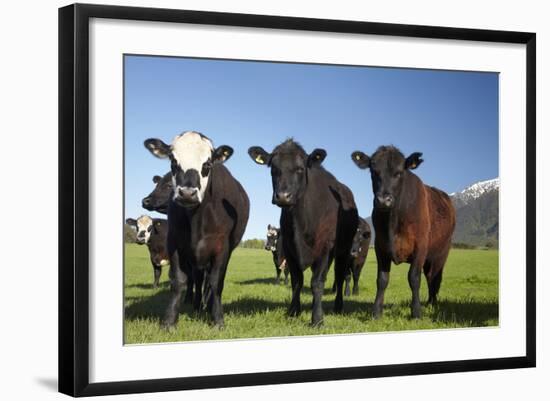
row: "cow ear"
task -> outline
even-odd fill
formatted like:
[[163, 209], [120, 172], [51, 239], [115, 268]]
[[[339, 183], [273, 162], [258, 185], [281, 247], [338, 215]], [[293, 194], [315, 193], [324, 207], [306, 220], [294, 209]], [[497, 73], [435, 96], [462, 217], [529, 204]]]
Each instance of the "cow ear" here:
[[153, 182], [154, 183], [156, 184], [163, 178], [157, 175], [155, 175], [152, 180]]
[[408, 169], [412, 169], [410, 170], [417, 168], [423, 161], [422, 157], [421, 159], [422, 153], [419, 152], [415, 152], [406, 158], [405, 163], [405, 168]]
[[271, 224], [268, 224], [268, 225], [267, 229], [270, 230], [271, 230], [271, 226], [272, 228]]
[[231, 157], [233, 153], [233, 148], [230, 148], [232, 147], [226, 145], [222, 145], [215, 149], [212, 156], [212, 162], [215, 163], [223, 163]]
[[137, 226], [137, 221], [135, 219], [131, 218], [127, 218], [126, 220], [126, 224], [130, 225], [131, 226]]
[[162, 140], [153, 138], [145, 140], [144, 145], [154, 156], [164, 159], [169, 157], [171, 151], [171, 147], [163, 142]]
[[356, 151], [352, 153], [351, 157], [354, 163], [361, 169], [371, 168], [370, 167], [370, 158], [364, 153], [360, 151]]
[[315, 165], [319, 165], [323, 162], [327, 155], [327, 152], [323, 149], [316, 148], [308, 157], [308, 167], [314, 166]]
[[252, 160], [258, 164], [263, 165], [269, 165], [271, 158], [271, 154], [267, 153], [262, 147], [255, 146], [248, 149], [248, 153]]

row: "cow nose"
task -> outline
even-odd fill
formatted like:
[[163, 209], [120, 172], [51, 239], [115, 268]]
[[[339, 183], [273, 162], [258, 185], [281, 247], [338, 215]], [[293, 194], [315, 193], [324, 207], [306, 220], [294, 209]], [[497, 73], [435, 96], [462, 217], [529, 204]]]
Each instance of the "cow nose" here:
[[393, 195], [389, 194], [384, 194], [382, 195], [377, 195], [377, 200], [379, 204], [385, 206], [385, 207], [389, 207], [392, 206], [394, 199]]
[[198, 203], [198, 192], [197, 188], [189, 187], [178, 187], [177, 192], [177, 199], [185, 205], [194, 205]]
[[274, 197], [275, 203], [280, 204], [288, 204], [291, 202], [291, 198], [292, 198], [291, 194], [288, 192], [280, 191], [282, 192], [277, 192]]
[[185, 187], [182, 187], [178, 188], [178, 194], [183, 198], [190, 198], [194, 197], [197, 192], [197, 189], [193, 188]]

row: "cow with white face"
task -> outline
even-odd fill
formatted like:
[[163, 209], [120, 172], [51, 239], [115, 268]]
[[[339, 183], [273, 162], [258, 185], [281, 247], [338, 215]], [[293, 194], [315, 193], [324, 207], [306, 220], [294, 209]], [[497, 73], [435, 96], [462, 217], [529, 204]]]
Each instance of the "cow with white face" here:
[[230, 146], [223, 145], [215, 150], [212, 143], [207, 137], [197, 132], [189, 131], [175, 137], [171, 146], [167, 145], [159, 139], [148, 139], [144, 145], [156, 156], [160, 158], [169, 158], [171, 163], [173, 201], [179, 205], [188, 208], [194, 207], [201, 203], [204, 198], [209, 179], [210, 172], [214, 163], [222, 163], [231, 157], [233, 150]]
[[[234, 149], [225, 145], [215, 148], [209, 138], [195, 131], [189, 131], [176, 136], [170, 146], [159, 139], [147, 139], [144, 144], [149, 151], [157, 157], [169, 160], [171, 164], [172, 194], [168, 207], [168, 232], [167, 245], [170, 258], [171, 297], [163, 323], [164, 327], [173, 327], [177, 322], [179, 311], [179, 304], [183, 287], [191, 279], [195, 284], [194, 306], [197, 310], [202, 305], [210, 309], [215, 326], [222, 327], [224, 323], [221, 298], [227, 266], [233, 249], [239, 244], [247, 224], [249, 213], [249, 198], [241, 185], [223, 164], [231, 157]], [[202, 286], [204, 281], [204, 295]]]
[[168, 225], [166, 219], [154, 219], [148, 216], [144, 215], [136, 219], [130, 218], [126, 219], [126, 223], [137, 230], [136, 242], [141, 245], [147, 245], [150, 255], [151, 264], [152, 264], [154, 272], [154, 281], [153, 286], [154, 288], [158, 287], [162, 269], [162, 267], [169, 263], [169, 259], [166, 247], [166, 242], [168, 229]]

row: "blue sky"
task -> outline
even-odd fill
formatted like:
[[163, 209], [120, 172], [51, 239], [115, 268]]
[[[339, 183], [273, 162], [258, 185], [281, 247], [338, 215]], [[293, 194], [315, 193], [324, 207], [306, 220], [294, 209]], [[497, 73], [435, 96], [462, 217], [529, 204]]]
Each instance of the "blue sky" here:
[[141, 208], [141, 199], [153, 189], [152, 175], [162, 175], [169, 170], [169, 162], [155, 158], [143, 147], [143, 140], [155, 136], [169, 143], [175, 135], [188, 130], [196, 130], [210, 137], [216, 146], [227, 144], [234, 148], [234, 154], [225, 164], [247, 191], [251, 202], [250, 218], [244, 238], [264, 238], [268, 223], [278, 225], [280, 209], [271, 204], [271, 180], [268, 168], [257, 165], [248, 157], [247, 148], [258, 145], [269, 151], [288, 137], [294, 137], [309, 154], [315, 147], [324, 148], [328, 154], [323, 165], [352, 190], [361, 216], [369, 216], [372, 208], [372, 197], [370, 175], [353, 164], [349, 155], [356, 149], [371, 155], [379, 145], [394, 144], [406, 155], [416, 151], [423, 152], [424, 163], [415, 171], [424, 182], [451, 193], [478, 181], [498, 177], [498, 73], [459, 72], [370, 67], [358, 67], [135, 56], [125, 56], [125, 213], [128, 218], [151, 213]]

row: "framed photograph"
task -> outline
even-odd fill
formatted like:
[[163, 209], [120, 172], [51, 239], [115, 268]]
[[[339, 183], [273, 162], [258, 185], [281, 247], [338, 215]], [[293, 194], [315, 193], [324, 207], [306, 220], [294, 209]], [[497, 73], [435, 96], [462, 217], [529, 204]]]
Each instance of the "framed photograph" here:
[[85, 396], [534, 367], [535, 357], [535, 33], [177, 10], [76, 4], [59, 9], [59, 391], [74, 396]]

